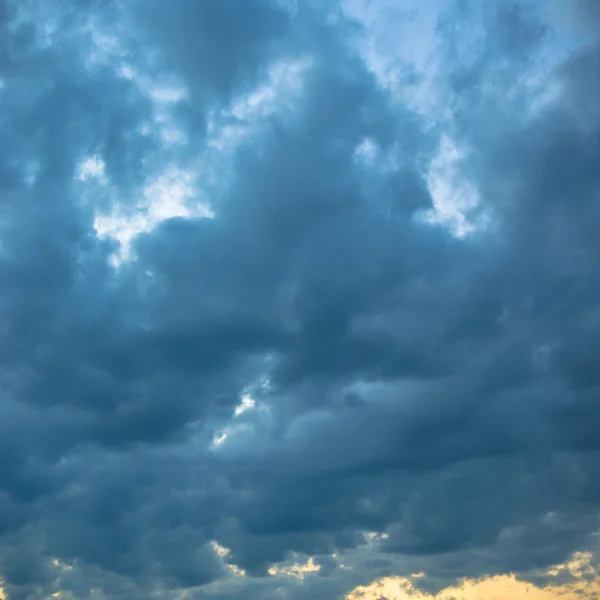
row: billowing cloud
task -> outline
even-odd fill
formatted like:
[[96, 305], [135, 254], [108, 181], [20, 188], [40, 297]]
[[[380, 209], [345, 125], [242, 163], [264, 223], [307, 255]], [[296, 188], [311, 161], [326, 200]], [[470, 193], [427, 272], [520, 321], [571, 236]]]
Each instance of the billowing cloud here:
[[[590, 2], [450, 2], [415, 3], [257, 0], [22, 2], [0, 2], [0, 580], [7, 599], [335, 598], [477, 597], [534, 592], [541, 598], [597, 592], [600, 480], [599, 261], [600, 117], [596, 101], [600, 67], [597, 11]], [[569, 27], [559, 27], [557, 15], [569, 16]]]

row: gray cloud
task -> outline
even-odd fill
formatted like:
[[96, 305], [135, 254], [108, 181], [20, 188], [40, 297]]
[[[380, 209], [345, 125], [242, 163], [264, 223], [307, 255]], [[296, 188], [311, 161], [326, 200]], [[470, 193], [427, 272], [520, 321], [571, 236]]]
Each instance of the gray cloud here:
[[[361, 27], [342, 16], [334, 2], [291, 11], [279, 3], [257, 0], [244, 4], [206, 1], [177, 3], [88, 2], [76, 4], [0, 3], [0, 138], [0, 382], [0, 576], [9, 598], [42, 598], [61, 590], [86, 599], [99, 589], [107, 598], [173, 597], [183, 587], [199, 598], [270, 597], [333, 598], [382, 575], [427, 572], [416, 584], [432, 591], [460, 578], [513, 571], [525, 576], [589, 547], [598, 523], [599, 382], [594, 360], [599, 343], [597, 322], [598, 110], [590, 100], [598, 68], [598, 47], [586, 45], [552, 67], [548, 76], [560, 91], [539, 108], [530, 83], [551, 34], [526, 2], [481, 12], [459, 2], [438, 23], [443, 57], [436, 85], [449, 113], [434, 126], [383, 87], [355, 48]], [[96, 215], [135, 208], [153, 180], [171, 165], [201, 172], [221, 110], [227, 123], [246, 128], [228, 168], [216, 169], [211, 218], [173, 216], [134, 237], [133, 259], [114, 269], [109, 262], [119, 243], [96, 234]], [[435, 204], [424, 180], [442, 132], [469, 149], [460, 172], [479, 189], [480, 205], [470, 214], [490, 214], [490, 225], [463, 239], [419, 218]], [[266, 82], [275, 65], [304, 60], [307, 65], [289, 106], [254, 123], [225, 114], [238, 99]], [[322, 571], [300, 582], [267, 573], [273, 564], [311, 555]], [[79, 181], [78, 168], [91, 155], [104, 162], [103, 183]], [[151, 91], [158, 85], [182, 87], [182, 97], [159, 109]], [[356, 157], [366, 138], [378, 150], [373, 167]], [[180, 144], [164, 141], [164, 123], [187, 133]], [[257, 406], [233, 416], [245, 392]], [[369, 547], [364, 532], [385, 532], [388, 537]], [[235, 577], [227, 563], [247, 571], [248, 577]], [[213, 540], [231, 551], [223, 561]], [[222, 429], [228, 434], [221, 446], [212, 441]]]

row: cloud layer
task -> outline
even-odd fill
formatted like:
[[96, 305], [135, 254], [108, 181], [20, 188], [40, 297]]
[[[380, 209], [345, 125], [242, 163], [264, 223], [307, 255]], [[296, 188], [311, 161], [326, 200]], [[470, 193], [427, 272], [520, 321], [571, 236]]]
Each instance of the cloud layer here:
[[[412, 1], [398, 11], [388, 3], [178, 0], [45, 2], [6, 0], [0, 7], [0, 576], [7, 599], [192, 598], [342, 598], [356, 587], [390, 575], [413, 578], [410, 590], [425, 597], [462, 579], [511, 573], [543, 586], [549, 568], [582, 551], [596, 574], [600, 505], [600, 324], [600, 144], [600, 21], [595, 2], [555, 2], [550, 9], [533, 0], [505, 3], [435, 2], [425, 10]], [[411, 54], [409, 42], [422, 28], [427, 42]], [[395, 30], [405, 31], [408, 41], [396, 42]]]

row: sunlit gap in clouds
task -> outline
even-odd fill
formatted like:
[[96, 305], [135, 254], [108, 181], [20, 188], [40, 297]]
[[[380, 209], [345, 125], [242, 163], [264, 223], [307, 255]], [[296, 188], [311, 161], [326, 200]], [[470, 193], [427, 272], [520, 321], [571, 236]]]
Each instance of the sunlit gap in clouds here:
[[265, 426], [264, 419], [268, 420], [270, 413], [269, 405], [261, 401], [261, 397], [270, 391], [270, 382], [268, 377], [263, 375], [259, 377], [251, 384], [245, 387], [240, 397], [239, 403], [235, 406], [232, 416], [225, 424], [221, 424], [213, 433], [210, 449], [218, 452], [227, 442], [235, 438], [239, 441], [239, 436], [245, 433], [247, 437], [241, 439], [252, 443], [257, 434], [256, 425]]
[[[432, 208], [415, 216], [419, 221], [435, 225], [445, 225], [454, 236], [461, 238], [486, 228], [490, 215], [472, 217], [471, 215], [481, 202], [475, 185], [459, 167], [466, 156], [466, 150], [459, 147], [449, 134], [451, 113], [440, 82], [440, 51], [435, 33], [438, 17], [451, 3], [447, 0], [433, 0], [424, 8], [422, 2], [408, 1], [400, 4], [388, 1], [374, 3], [363, 0], [344, 0], [344, 10], [361, 24], [362, 30], [358, 45], [362, 58], [379, 83], [399, 105], [408, 106], [423, 118], [429, 129], [438, 132], [439, 142], [437, 151], [422, 176], [432, 200]], [[391, 172], [395, 167], [393, 154], [385, 156], [372, 140], [366, 138], [356, 150], [356, 159], [370, 167]]]
[[[247, 431], [251, 436], [253, 431], [252, 421], [240, 422], [236, 419], [248, 411], [255, 409], [256, 404], [255, 400], [246, 395], [242, 397], [240, 404], [236, 406], [234, 413], [233, 421], [215, 432], [213, 436], [211, 449], [216, 450], [233, 437]], [[259, 406], [259, 410], [266, 410], [264, 406]]]
[[[236, 150], [254, 134], [265, 120], [277, 113], [293, 110], [295, 98], [301, 93], [304, 74], [311, 68], [311, 59], [277, 62], [268, 69], [267, 79], [247, 94], [234, 100], [230, 106], [208, 115], [208, 137], [203, 151], [189, 164], [180, 167], [176, 162], [169, 162], [161, 173], [152, 175], [133, 201], [120, 199], [107, 177], [105, 163], [100, 155], [85, 156], [81, 161], [75, 177], [83, 187], [82, 198], [90, 197], [102, 187], [111, 199], [109, 211], [97, 211], [94, 227], [98, 237], [115, 239], [119, 244], [119, 250], [110, 258], [113, 268], [135, 258], [131, 245], [138, 234], [152, 232], [161, 222], [175, 217], [189, 219], [215, 217], [215, 203], [212, 197], [226, 191], [226, 182]], [[165, 150], [187, 144], [186, 134], [174, 123], [171, 113], [175, 106], [187, 98], [187, 90], [176, 84], [154, 82], [148, 77], [138, 73], [126, 62], [119, 69], [120, 77], [136, 82], [139, 89], [151, 99], [154, 109], [154, 121], [146, 125], [141, 134], [150, 134], [155, 127], [159, 130]], [[114, 51], [119, 42], [96, 33], [96, 40], [104, 52]], [[98, 55], [92, 54], [93, 61], [101, 60]]]
[[193, 172], [180, 170], [171, 165], [157, 178], [149, 182], [142, 192], [142, 197], [132, 207], [116, 205], [110, 214], [97, 214], [93, 225], [99, 238], [109, 237], [119, 242], [121, 248], [111, 259], [113, 266], [118, 267], [122, 262], [133, 258], [131, 245], [136, 236], [142, 233], [149, 233], [163, 221], [174, 217], [191, 218], [211, 218], [215, 216], [208, 203], [198, 200], [199, 193]]
[[442, 224], [448, 226], [453, 234], [460, 238], [464, 237], [476, 231], [484, 229], [490, 218], [486, 215], [471, 219], [470, 214], [480, 205], [480, 198], [476, 186], [460, 172], [460, 163], [464, 155], [448, 136], [442, 135], [437, 153], [430, 165], [426, 178], [427, 186], [433, 200], [433, 207], [420, 216], [426, 222], [433, 224]]
[[[392, 1], [344, 0], [342, 4], [344, 11], [361, 25], [357, 45], [362, 58], [379, 83], [399, 105], [408, 107], [421, 117], [430, 132], [438, 138], [437, 151], [421, 175], [432, 199], [432, 208], [415, 215], [419, 222], [446, 227], [454, 237], [463, 238], [486, 230], [493, 221], [493, 212], [486, 207], [476, 183], [462, 167], [470, 161], [476, 149], [470, 148], [457, 138], [451, 105], [456, 101], [445, 80], [447, 76], [446, 51], [439, 42], [440, 17], [453, 6], [452, 0], [432, 0], [426, 4], [417, 0]], [[517, 78], [505, 90], [506, 98], [511, 99], [520, 94], [528, 97], [521, 117], [532, 118], [557, 98], [562, 90], [553, 71], [580, 42], [562, 24], [566, 13], [560, 2], [541, 3], [537, 0], [525, 0], [557, 25], [551, 44], [547, 44], [532, 61], [532, 67]], [[365, 139], [356, 149], [355, 158], [364, 165], [380, 171], [391, 172], [395, 168], [393, 152], [385, 155], [371, 139]], [[469, 53], [470, 46], [485, 33], [479, 26], [462, 32], [463, 52]], [[485, 12], [485, 6], [475, 6], [474, 13]], [[485, 92], [487, 81], [479, 82]]]
[[[419, 212], [415, 216], [416, 220], [434, 226], [446, 226], [451, 234], [458, 238], [463, 238], [473, 233], [483, 231], [489, 223], [490, 215], [486, 213], [474, 215], [480, 205], [480, 197], [476, 186], [461, 169], [461, 163], [466, 160], [467, 152], [459, 149], [448, 135], [442, 133], [437, 151], [426, 170], [422, 175], [423, 182], [431, 197], [432, 208]], [[355, 160], [366, 168], [384, 176], [399, 168], [394, 159], [395, 147], [387, 154], [371, 139], [364, 139], [355, 150]]]

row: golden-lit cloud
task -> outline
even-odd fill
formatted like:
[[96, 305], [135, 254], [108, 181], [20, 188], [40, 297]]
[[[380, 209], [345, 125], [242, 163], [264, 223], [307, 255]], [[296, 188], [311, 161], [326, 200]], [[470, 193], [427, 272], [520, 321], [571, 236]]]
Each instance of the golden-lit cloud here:
[[[370, 585], [357, 587], [346, 596], [346, 600], [379, 600], [383, 597], [387, 600], [542, 600], [576, 600], [600, 598], [600, 572], [591, 564], [592, 555], [585, 553], [576, 553], [568, 563], [555, 566], [544, 574], [549, 584], [543, 587], [518, 579], [513, 574], [509, 574], [473, 580], [464, 580], [460, 585], [449, 587], [434, 595], [420, 591], [413, 582], [416, 578], [388, 577], [374, 582]], [[568, 575], [573, 581], [569, 583], [562, 583]]]
[[313, 559], [311, 556], [306, 563], [296, 563], [289, 565], [275, 565], [268, 570], [269, 574], [273, 576], [278, 575], [282, 575], [299, 579], [304, 579], [305, 575], [317, 573], [320, 569], [319, 565], [315, 564]]

